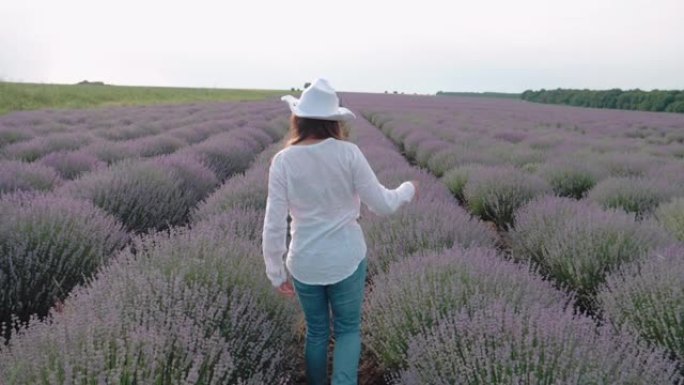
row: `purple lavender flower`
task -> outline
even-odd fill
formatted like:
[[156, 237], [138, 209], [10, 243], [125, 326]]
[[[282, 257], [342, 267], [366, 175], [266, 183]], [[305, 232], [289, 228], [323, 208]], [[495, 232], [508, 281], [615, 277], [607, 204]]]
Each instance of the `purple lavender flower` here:
[[640, 259], [653, 248], [670, 244], [673, 240], [662, 228], [649, 221], [637, 222], [633, 216], [622, 211], [604, 210], [594, 203], [555, 197], [544, 197], [531, 202], [516, 213], [516, 227], [509, 233], [513, 258], [535, 262], [539, 266], [542, 273], [550, 277], [560, 285], [579, 292], [582, 306], [593, 308], [592, 298], [597, 289], [604, 281], [606, 274], [624, 263]]
[[23, 160], [29, 162], [31, 162], [47, 154], [57, 151], [66, 151], [75, 150], [92, 142], [93, 138], [88, 133], [55, 133], [53, 134], [34, 138], [30, 140], [18, 142], [5, 146], [2, 150], [4, 157], [11, 159]]
[[505, 260], [492, 249], [484, 248], [473, 248], [466, 250], [456, 248], [441, 252], [430, 252], [423, 255], [413, 255], [390, 265], [388, 271], [375, 276], [364, 306], [364, 328], [369, 346], [385, 367], [394, 368], [407, 364], [406, 351], [410, 338], [430, 328], [441, 318], [451, 312], [466, 309], [476, 311], [491, 302], [501, 300], [523, 313], [532, 306], [550, 307], [559, 312], [572, 298], [557, 290], [523, 266]]
[[106, 167], [106, 163], [96, 158], [95, 156], [79, 150], [75, 151], [60, 151], [49, 153], [38, 160], [38, 162], [56, 170], [62, 178], [69, 180], [75, 179], [82, 174], [100, 169]]
[[23, 128], [2, 125], [0, 122], [0, 149], [5, 146], [15, 143], [20, 142], [27, 141], [33, 138], [34, 136], [30, 131]]
[[64, 194], [89, 201], [120, 219], [129, 231], [140, 232], [145, 231], [149, 228], [162, 229], [171, 225], [177, 225], [186, 221], [189, 210], [188, 203], [188, 192], [182, 189], [182, 182], [172, 171], [171, 167], [161, 167], [153, 162], [137, 160], [130, 158], [121, 161], [104, 170], [86, 174], [79, 178], [62, 186], [57, 191], [60, 195]]
[[162, 134], [160, 135], [150, 136], [129, 141], [125, 144], [131, 149], [131, 152], [141, 157], [150, 157], [172, 153], [187, 145], [184, 141], [169, 135]]
[[660, 203], [668, 201], [679, 193], [679, 190], [668, 181], [663, 179], [658, 179], [638, 177], [612, 177], [604, 180], [597, 184], [588, 194], [588, 199], [599, 203], [605, 208], [620, 208], [628, 212], [634, 213], [637, 217], [642, 218], [651, 214]]
[[[72, 288], [86, 279], [128, 241], [128, 235], [123, 231], [121, 223], [88, 202], [50, 194], [20, 192], [4, 195], [0, 201], [0, 215], [3, 219], [0, 223], [0, 267], [0, 323], [9, 326], [12, 316], [25, 323], [33, 313], [43, 318], [55, 301], [64, 299]], [[4, 337], [8, 337], [12, 329], [6, 328]]]
[[581, 383], [612, 384], [658, 384], [665, 385], [681, 383], [682, 377], [678, 374], [674, 363], [668, 360], [660, 350], [653, 351], [637, 341], [628, 333], [613, 334], [606, 328], [597, 328], [592, 319], [575, 315], [570, 311], [551, 309], [534, 304], [522, 314], [509, 303], [499, 301], [477, 309], [461, 309], [448, 314], [424, 333], [413, 336], [408, 343], [406, 369], [400, 371], [391, 382], [396, 385], [499, 384], [577, 384]]
[[684, 246], [672, 246], [651, 251], [646, 259], [625, 266], [608, 277], [605, 284], [597, 295], [597, 299], [607, 318], [617, 329], [626, 325], [646, 340], [658, 346], [668, 349], [682, 364], [684, 360], [684, 324], [681, 317], [684, 311]]
[[57, 186], [61, 185], [62, 180], [54, 169], [45, 165], [13, 160], [0, 161], [0, 195], [10, 192], [19, 191], [43, 191], [50, 190]]

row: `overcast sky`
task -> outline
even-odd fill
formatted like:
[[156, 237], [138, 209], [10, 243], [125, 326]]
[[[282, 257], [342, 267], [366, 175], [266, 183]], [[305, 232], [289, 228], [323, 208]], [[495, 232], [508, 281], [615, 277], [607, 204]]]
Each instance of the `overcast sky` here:
[[348, 0], [335, 2], [316, 0], [169, 1], [155, 0], [1, 0], [0, 5], [0, 80], [71, 84], [84, 79], [122, 85], [144, 85], [284, 89], [300, 86], [316, 77], [327, 77], [338, 91], [394, 91], [432, 93], [439, 91], [490, 91], [513, 92], [543, 88], [604, 88], [684, 89], [684, 0], [488, 0], [454, 1]]

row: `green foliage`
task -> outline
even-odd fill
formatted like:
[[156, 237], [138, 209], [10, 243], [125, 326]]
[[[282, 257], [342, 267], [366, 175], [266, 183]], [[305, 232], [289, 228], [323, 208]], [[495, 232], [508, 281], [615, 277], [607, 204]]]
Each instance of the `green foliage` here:
[[465, 202], [464, 190], [471, 172], [473, 172], [473, 166], [460, 166], [452, 169], [446, 172], [442, 178], [443, 183], [447, 186], [451, 193], [461, 202]]
[[517, 209], [536, 197], [551, 192], [551, 187], [538, 176], [527, 174], [520, 170], [510, 167], [496, 167], [481, 168], [476, 172], [471, 172], [463, 190], [463, 196], [468, 207], [472, 213], [487, 221], [492, 221], [501, 229], [505, 229], [514, 225], [514, 214]]
[[558, 161], [545, 163], [538, 171], [540, 176], [548, 182], [552, 187], [556, 195], [563, 197], [569, 197], [577, 199], [583, 198], [590, 189], [594, 187], [600, 177], [595, 168], [585, 162], [571, 159], [558, 160]]
[[667, 348], [680, 362], [684, 362], [684, 323], [682, 317], [684, 310], [684, 277], [684, 248], [673, 246], [652, 251], [643, 262], [629, 264], [608, 277], [606, 283], [598, 294], [597, 298], [601, 307], [605, 312], [605, 318], [618, 329], [626, 326], [636, 332], [645, 340], [657, 346]]
[[283, 94], [283, 91], [269, 90], [249, 90], [153, 87], [121, 86], [81, 84], [73, 85], [18, 83], [0, 82], [0, 115], [11, 111], [47, 108], [82, 108], [104, 106], [151, 104], [162, 103], [175, 103], [209, 101], [261, 100]]
[[660, 205], [656, 210], [655, 215], [658, 221], [671, 233], [680, 241], [684, 241], [684, 197], [678, 197], [667, 203]]
[[528, 90], [522, 93], [521, 99], [534, 102], [553, 104], [563, 104], [582, 107], [605, 108], [649, 111], [664, 112], [684, 112], [684, 91], [672, 90], [663, 90], [643, 91], [638, 89], [630, 90], [613, 89], [609, 90], [595, 91], [586, 89], [580, 90], [558, 88], [554, 90], [548, 90], [542, 89], [538, 91]]

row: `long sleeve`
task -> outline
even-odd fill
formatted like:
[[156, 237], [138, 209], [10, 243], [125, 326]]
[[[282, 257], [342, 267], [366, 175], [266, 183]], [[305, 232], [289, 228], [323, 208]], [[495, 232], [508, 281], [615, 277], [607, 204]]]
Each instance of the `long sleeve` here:
[[353, 162], [352, 166], [354, 187], [362, 202], [366, 204], [371, 211], [379, 215], [388, 215], [394, 212], [403, 204], [412, 200], [415, 193], [415, 188], [413, 184], [407, 181], [402, 183], [398, 188], [392, 190], [384, 187], [378, 180], [365, 157], [358, 147], [355, 147]]
[[284, 170], [277, 154], [273, 159], [269, 169], [268, 186], [268, 192], [265, 217], [262, 238], [263, 255], [266, 268], [266, 274], [273, 286], [278, 287], [287, 280], [287, 273], [284, 266], [283, 257], [286, 251], [287, 216], [288, 212], [287, 187], [285, 179]]

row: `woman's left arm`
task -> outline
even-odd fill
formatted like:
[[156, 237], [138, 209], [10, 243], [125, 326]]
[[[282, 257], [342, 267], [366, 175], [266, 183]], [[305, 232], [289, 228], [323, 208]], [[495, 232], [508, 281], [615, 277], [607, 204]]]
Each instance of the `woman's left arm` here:
[[287, 188], [284, 170], [282, 163], [279, 158], [279, 153], [273, 158], [269, 168], [268, 185], [268, 191], [264, 224], [262, 236], [262, 246], [267, 276], [274, 287], [278, 287], [287, 281], [287, 274], [283, 260], [283, 256], [287, 250], [286, 245], [287, 219], [288, 209]]

